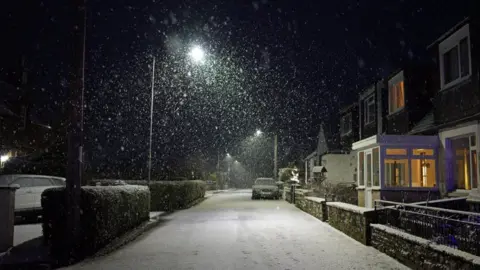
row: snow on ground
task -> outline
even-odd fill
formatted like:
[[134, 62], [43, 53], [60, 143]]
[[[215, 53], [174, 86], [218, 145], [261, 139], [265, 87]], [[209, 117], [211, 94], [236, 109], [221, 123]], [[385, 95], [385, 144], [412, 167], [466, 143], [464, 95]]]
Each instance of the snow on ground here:
[[41, 222], [37, 224], [15, 225], [14, 230], [14, 246], [16, 246], [22, 243], [33, 239], [42, 236], [42, 227]]
[[167, 217], [169, 221], [146, 234], [136, 241], [109, 255], [67, 268], [70, 269], [230, 269], [276, 269], [409, 269], [393, 259], [370, 247], [366, 247], [326, 224], [283, 201], [251, 200], [249, 191], [238, 192], [217, 193], [196, 207], [175, 213]]

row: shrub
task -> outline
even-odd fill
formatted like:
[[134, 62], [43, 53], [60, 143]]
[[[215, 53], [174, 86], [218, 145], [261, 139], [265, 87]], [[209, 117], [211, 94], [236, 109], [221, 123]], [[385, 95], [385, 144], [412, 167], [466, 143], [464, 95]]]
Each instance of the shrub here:
[[[187, 208], [192, 202], [200, 198], [204, 197], [207, 187], [206, 182], [201, 180], [186, 180], [184, 181], [151, 181], [149, 186], [151, 194], [151, 210], [154, 211], [175, 211], [174, 210]], [[147, 185], [147, 181], [143, 180], [94, 180], [91, 185], [95, 185], [99, 182], [101, 186], [119, 185], [123, 184], [132, 185], [140, 185], [144, 186]]]
[[189, 180], [187, 181], [163, 181], [153, 182], [150, 184], [151, 198], [151, 205], [152, 211], [172, 211], [189, 207], [191, 203], [200, 198], [204, 197], [206, 190], [206, 182], [199, 180]]
[[56, 264], [60, 265], [80, 260], [94, 253], [119, 236], [149, 219], [150, 205], [150, 193], [148, 188], [140, 186], [110, 186], [106, 187], [81, 187], [80, 212], [81, 214], [79, 223], [77, 227], [79, 234], [76, 244], [71, 253], [67, 253], [68, 249], [65, 245], [68, 242], [64, 240], [70, 236], [66, 230], [66, 203], [65, 188], [54, 188], [45, 190], [42, 195], [43, 221], [42, 227], [45, 241], [50, 244], [51, 254]]

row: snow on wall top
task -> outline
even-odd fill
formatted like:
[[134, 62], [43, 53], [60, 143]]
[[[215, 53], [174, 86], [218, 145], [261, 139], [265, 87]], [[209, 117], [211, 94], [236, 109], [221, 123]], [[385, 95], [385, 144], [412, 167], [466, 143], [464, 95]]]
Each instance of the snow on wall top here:
[[474, 255], [460, 250], [456, 249], [443, 245], [438, 244], [422, 238], [418, 237], [388, 226], [380, 224], [370, 224], [371, 227], [384, 231], [390, 234], [393, 234], [400, 237], [405, 239], [419, 244], [428, 246], [437, 251], [441, 252], [446, 253], [453, 256], [459, 257], [471, 262], [476, 265], [480, 265], [480, 257]]
[[375, 209], [371, 208], [367, 208], [341, 202], [327, 202], [328, 207], [329, 206], [332, 206], [338, 208], [339, 208], [350, 211], [363, 214], [365, 212], [372, 211]]
[[316, 202], [321, 203], [325, 201], [325, 200], [324, 198], [314, 197], [305, 197], [305, 199]]

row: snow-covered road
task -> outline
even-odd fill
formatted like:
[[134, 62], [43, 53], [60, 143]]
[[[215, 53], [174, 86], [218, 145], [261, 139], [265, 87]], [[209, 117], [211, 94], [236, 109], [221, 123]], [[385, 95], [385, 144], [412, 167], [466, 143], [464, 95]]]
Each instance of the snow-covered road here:
[[230, 269], [276, 269], [409, 269], [393, 259], [370, 247], [364, 246], [324, 223], [283, 201], [251, 200], [249, 191], [237, 191], [214, 194], [196, 207], [175, 213], [167, 217], [169, 221], [146, 234], [134, 242], [107, 256], [70, 267], [69, 269]]

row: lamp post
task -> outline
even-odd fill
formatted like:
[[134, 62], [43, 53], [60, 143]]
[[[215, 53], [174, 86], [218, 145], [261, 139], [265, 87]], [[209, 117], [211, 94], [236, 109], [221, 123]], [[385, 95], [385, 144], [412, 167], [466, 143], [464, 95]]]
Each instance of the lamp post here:
[[[154, 56], [152, 57], [151, 92], [150, 116], [150, 124], [149, 143], [148, 166], [148, 176], [147, 185], [150, 184], [151, 178], [152, 151], [153, 131], [153, 119], [154, 99], [155, 77], [155, 66], [156, 60]], [[203, 64], [205, 59], [205, 53], [203, 49], [199, 46], [194, 46], [189, 51], [188, 55], [194, 63]]]
[[[274, 156], [274, 173], [273, 171], [274, 180], [277, 181], [278, 174], [277, 170], [278, 172], [278, 138], [277, 134], [274, 134], [273, 150]], [[255, 132], [255, 136], [257, 137], [262, 135], [264, 133], [260, 130], [258, 130]]]

